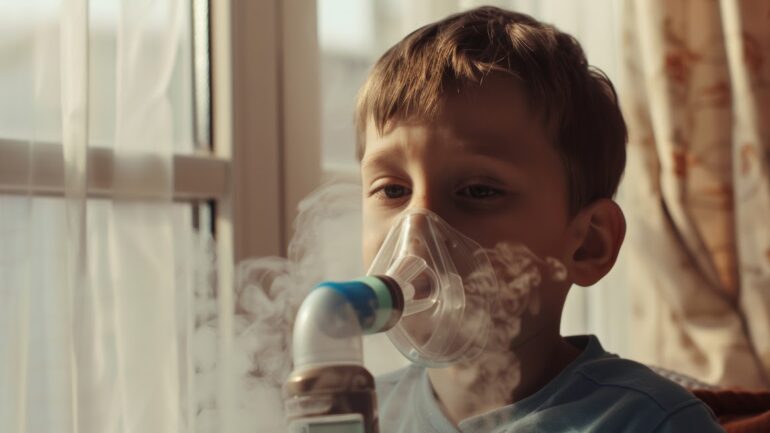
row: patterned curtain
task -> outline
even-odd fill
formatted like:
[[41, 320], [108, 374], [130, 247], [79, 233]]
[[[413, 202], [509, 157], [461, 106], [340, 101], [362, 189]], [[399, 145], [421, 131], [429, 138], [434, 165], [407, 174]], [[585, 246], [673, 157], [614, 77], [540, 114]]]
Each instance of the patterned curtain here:
[[625, 0], [623, 20], [623, 101], [630, 134], [628, 167], [625, 182], [629, 198], [626, 210], [629, 222], [628, 248], [633, 299], [633, 356], [641, 361], [671, 369], [717, 384], [753, 388], [770, 387], [770, 2], [726, 0]]

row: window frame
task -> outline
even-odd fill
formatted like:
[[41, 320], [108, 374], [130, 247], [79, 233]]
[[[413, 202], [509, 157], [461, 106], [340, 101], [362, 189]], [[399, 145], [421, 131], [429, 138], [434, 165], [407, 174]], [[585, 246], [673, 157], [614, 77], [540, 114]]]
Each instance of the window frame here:
[[[65, 193], [65, 176], [63, 164], [63, 149], [60, 144], [50, 143], [31, 143], [20, 140], [0, 139], [0, 195], [28, 194], [46, 196], [63, 197]], [[217, 200], [226, 196], [229, 161], [215, 156], [175, 154], [173, 158], [173, 197], [175, 201], [202, 201]], [[88, 149], [87, 160], [88, 173], [87, 180], [88, 198], [112, 198], [113, 158], [113, 150], [105, 148], [92, 147]]]
[[296, 216], [299, 202], [320, 185], [321, 177], [319, 52], [315, 1], [299, 0], [235, 1], [212, 2], [212, 35], [213, 131], [215, 155], [231, 159], [231, 195], [223, 203], [222, 212], [228, 213], [233, 235], [233, 256], [236, 261], [249, 257], [285, 256], [293, 231], [292, 222]]

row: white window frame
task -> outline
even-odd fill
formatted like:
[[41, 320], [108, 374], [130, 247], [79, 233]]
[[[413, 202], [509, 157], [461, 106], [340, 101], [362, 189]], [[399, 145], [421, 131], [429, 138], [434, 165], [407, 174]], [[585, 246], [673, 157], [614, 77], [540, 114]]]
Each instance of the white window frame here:
[[230, 181], [230, 196], [222, 201], [221, 211], [228, 215], [233, 235], [233, 256], [235, 260], [251, 257], [284, 256], [293, 231], [292, 225], [299, 202], [321, 183], [319, 55], [317, 33], [316, 2], [305, 0], [286, 0], [242, 1], [212, 1], [213, 130], [215, 155], [231, 160]]
[[[0, 195], [17, 194], [28, 194], [59, 197], [65, 195], [65, 177], [63, 164], [63, 149], [60, 144], [48, 143], [31, 143], [20, 140], [0, 139]], [[174, 199], [178, 201], [200, 201], [217, 200], [227, 195], [227, 181], [230, 161], [217, 157], [200, 155], [178, 155], [173, 158], [174, 175], [173, 179]], [[92, 198], [107, 198], [112, 196], [113, 154], [112, 149], [91, 147], [88, 151], [88, 179], [87, 188], [88, 196]]]
[[[219, 331], [221, 335], [232, 335], [233, 323], [230, 309], [233, 304], [233, 264], [247, 257], [282, 256], [286, 254], [297, 206], [300, 200], [318, 185], [320, 177], [320, 120], [315, 0], [273, 0], [255, 1], [213, 0], [211, 4], [212, 131], [214, 155], [229, 161], [228, 187], [225, 195], [217, 200], [215, 226], [219, 264], [218, 287], [225, 289], [218, 292], [220, 311]], [[231, 375], [223, 374], [218, 381], [221, 398], [229, 398]], [[220, 338], [220, 353], [230, 353], [231, 338]], [[229, 414], [221, 413], [221, 431], [230, 431]], [[230, 402], [221, 401], [223, 408], [233, 407]]]

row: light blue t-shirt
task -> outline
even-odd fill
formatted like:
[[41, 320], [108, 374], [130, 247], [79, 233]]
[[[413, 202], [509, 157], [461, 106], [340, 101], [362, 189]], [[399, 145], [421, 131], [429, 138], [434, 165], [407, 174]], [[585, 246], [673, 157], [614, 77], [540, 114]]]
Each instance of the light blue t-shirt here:
[[378, 378], [376, 386], [379, 405], [380, 433], [431, 433], [578, 432], [643, 433], [696, 432], [700, 433], [723, 432], [709, 408], [685, 389], [656, 374], [646, 366], [606, 352], [595, 336], [567, 337], [570, 343], [583, 351], [571, 364], [539, 391], [520, 401], [484, 414], [463, 420], [458, 427], [454, 426], [442, 412], [435, 398], [425, 368], [413, 365]]

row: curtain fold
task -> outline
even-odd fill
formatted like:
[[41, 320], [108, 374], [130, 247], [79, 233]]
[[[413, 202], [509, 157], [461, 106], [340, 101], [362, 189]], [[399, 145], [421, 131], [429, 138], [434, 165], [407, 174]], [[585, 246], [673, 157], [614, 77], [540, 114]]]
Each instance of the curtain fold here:
[[173, 216], [173, 175], [172, 171], [173, 143], [171, 108], [167, 93], [179, 45], [180, 24], [183, 4], [179, 1], [121, 0], [118, 18], [116, 45], [116, 91], [113, 195], [107, 218], [108, 254], [110, 258], [111, 288], [115, 298], [114, 328], [119, 362], [116, 366], [118, 396], [126, 428], [130, 431], [162, 432], [181, 431], [179, 381], [177, 370], [181, 362], [177, 344]]
[[733, 92], [734, 127], [733, 136], [733, 160], [734, 204], [737, 244], [737, 266], [739, 270], [740, 288], [739, 308], [743, 312], [746, 329], [764, 373], [765, 386], [770, 387], [770, 223], [770, 126], [770, 29], [770, 6], [765, 2], [739, 2], [722, 0], [720, 4]]
[[765, 120], [770, 118], [768, 109], [770, 68], [764, 58], [770, 50], [770, 4], [758, 1], [684, 1], [678, 2], [626, 0], [624, 4], [623, 71], [627, 90], [621, 95], [630, 133], [628, 167], [624, 182], [629, 196], [626, 209], [629, 219], [628, 247], [632, 271], [634, 356], [643, 361], [679, 371], [718, 384], [753, 388], [769, 386], [770, 360], [770, 314], [770, 227], [768, 156], [770, 144]]
[[89, 354], [94, 350], [88, 337], [92, 329], [88, 320], [89, 315], [88, 302], [80, 302], [91, 297], [87, 295], [92, 287], [88, 278], [87, 219], [88, 88], [89, 30], [88, 0], [65, 0], [62, 4], [60, 23], [60, 70], [61, 142], [63, 149], [65, 227], [63, 232], [65, 246], [65, 279], [58, 289], [51, 292], [61, 312], [55, 331], [59, 333], [58, 338], [52, 340], [61, 364], [61, 375], [51, 376], [60, 380], [51, 384], [51, 395], [60, 399], [62, 404], [50, 405], [59, 429], [65, 432], [79, 432], [81, 423], [88, 423], [88, 410], [91, 381], [84, 366], [89, 365]]

